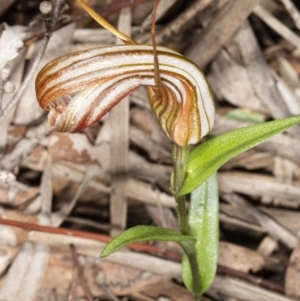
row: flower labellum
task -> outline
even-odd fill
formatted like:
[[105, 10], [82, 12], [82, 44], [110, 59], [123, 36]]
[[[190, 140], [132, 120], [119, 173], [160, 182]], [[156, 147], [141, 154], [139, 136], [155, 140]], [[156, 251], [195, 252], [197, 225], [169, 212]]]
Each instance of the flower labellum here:
[[147, 87], [150, 106], [154, 115], [167, 137], [180, 146], [198, 143], [211, 129], [213, 124], [215, 111], [212, 95], [205, 77], [195, 64], [173, 50], [155, 45], [154, 30], [155, 22], [153, 22], [153, 45], [139, 45], [134, 40], [117, 30], [88, 6], [84, 0], [78, 0], [87, 12], [99, 23], [118, 37], [127, 44], [80, 51], [63, 56], [47, 64], [39, 73], [36, 80], [36, 94], [41, 107], [46, 110], [50, 110], [48, 118], [50, 124], [54, 130], [65, 132], [77, 132], [97, 122], [111, 109], [126, 96], [141, 86]]

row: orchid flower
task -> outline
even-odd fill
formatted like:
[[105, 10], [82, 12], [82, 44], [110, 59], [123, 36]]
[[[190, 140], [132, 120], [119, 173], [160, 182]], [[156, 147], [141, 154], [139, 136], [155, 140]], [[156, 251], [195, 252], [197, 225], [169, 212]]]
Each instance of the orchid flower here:
[[99, 121], [102, 117], [125, 97], [141, 86], [146, 86], [148, 94], [150, 106], [155, 117], [167, 137], [180, 146], [198, 143], [212, 128], [215, 110], [211, 93], [205, 77], [195, 64], [180, 54], [170, 49], [154, 45], [140, 45], [131, 38], [120, 32], [92, 10], [83, 0], [78, 0], [84, 9], [99, 23], [125, 42], [125, 45], [97, 48], [71, 53], [48, 63], [39, 73], [36, 80], [36, 92], [39, 103], [42, 108], [49, 111], [48, 120], [54, 130], [65, 132], [77, 132]]

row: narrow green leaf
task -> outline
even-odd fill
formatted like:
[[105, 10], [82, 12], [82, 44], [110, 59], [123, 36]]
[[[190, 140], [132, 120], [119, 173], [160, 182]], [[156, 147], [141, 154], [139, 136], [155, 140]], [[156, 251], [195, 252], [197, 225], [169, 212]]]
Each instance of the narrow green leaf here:
[[152, 240], [167, 241], [174, 241], [178, 243], [185, 249], [195, 242], [195, 238], [190, 236], [181, 234], [177, 231], [173, 229], [162, 228], [154, 226], [141, 225], [129, 229], [123, 232], [111, 240], [106, 246], [103, 250], [100, 256], [103, 258], [108, 256], [113, 253], [125, 246], [131, 243], [138, 242], [148, 241]]
[[247, 150], [292, 127], [300, 123], [300, 117], [292, 117], [284, 119], [268, 122], [261, 124], [250, 126], [235, 130], [211, 139], [201, 144], [191, 151], [188, 158], [186, 171], [187, 173], [185, 181], [179, 195], [183, 195], [192, 191], [202, 184], [205, 180], [222, 166], [226, 162], [230, 159], [246, 150]]
[[245, 122], [248, 122], [256, 124], [260, 124], [264, 122], [265, 122], [265, 115], [261, 113], [253, 112], [251, 110], [247, 109], [233, 109], [225, 116], [229, 118]]
[[[189, 219], [188, 219], [190, 235], [198, 239], [195, 245], [196, 253], [196, 263], [198, 267], [198, 278], [200, 282], [200, 286], [202, 293], [208, 289], [212, 282], [215, 276], [217, 264], [218, 254], [219, 228], [218, 217], [218, 201], [219, 203], [218, 190], [217, 175], [215, 172], [211, 177], [198, 188], [192, 192], [189, 213]], [[186, 255], [183, 254], [182, 269], [183, 279], [186, 286], [190, 291], [193, 291], [193, 280], [191, 270], [190, 263]]]

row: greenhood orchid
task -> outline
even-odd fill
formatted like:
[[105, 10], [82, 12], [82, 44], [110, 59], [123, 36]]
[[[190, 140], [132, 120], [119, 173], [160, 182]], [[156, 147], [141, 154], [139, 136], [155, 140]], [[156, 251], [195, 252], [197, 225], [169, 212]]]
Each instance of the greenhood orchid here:
[[[95, 123], [126, 96], [141, 86], [146, 86], [152, 112], [164, 132], [173, 142], [173, 173], [171, 179], [171, 191], [175, 199], [179, 226], [179, 231], [155, 226], [143, 225], [130, 228], [111, 240], [100, 255], [104, 258], [130, 243], [158, 240], [177, 242], [183, 248], [182, 274], [186, 287], [193, 293], [194, 301], [202, 301], [202, 295], [212, 283], [217, 269], [219, 232], [218, 205], [219, 201], [217, 171], [219, 167], [233, 157], [282, 132], [300, 122], [300, 117], [293, 117], [243, 128], [218, 136], [201, 143], [190, 152], [189, 144], [197, 144], [212, 129], [215, 111], [213, 99], [209, 87], [203, 74], [195, 64], [173, 50], [155, 44], [155, 15], [160, 0], [155, 1], [151, 28], [152, 45], [139, 44], [134, 40], [116, 29], [89, 7], [84, 0], [78, 0], [83, 7], [97, 22], [123, 41], [125, 45], [98, 48], [72, 53], [48, 63], [39, 73], [36, 80], [36, 91], [38, 100], [42, 108], [50, 111], [48, 117], [50, 124], [54, 130], [69, 132], [79, 131]], [[187, 215], [185, 194], [191, 193], [189, 211]]]
[[198, 143], [212, 128], [215, 113], [213, 100], [209, 87], [203, 74], [195, 64], [173, 50], [164, 47], [147, 45], [139, 45], [133, 40], [117, 30], [99, 16], [86, 5], [83, 0], [79, 0], [85, 9], [103, 26], [122, 39], [128, 45], [122, 45], [91, 49], [68, 54], [49, 63], [41, 70], [36, 79], [36, 91], [38, 100], [42, 108], [50, 111], [48, 118], [50, 124], [54, 130], [66, 132], [77, 132], [97, 122], [112, 108], [127, 95], [141, 86], [147, 86], [150, 106], [154, 115], [167, 137], [180, 146]]

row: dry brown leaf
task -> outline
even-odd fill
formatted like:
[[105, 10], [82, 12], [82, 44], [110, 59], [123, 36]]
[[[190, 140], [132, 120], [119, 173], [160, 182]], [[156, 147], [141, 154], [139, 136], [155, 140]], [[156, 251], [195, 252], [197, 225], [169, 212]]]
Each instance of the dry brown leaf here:
[[10, 206], [17, 207], [29, 201], [30, 201], [36, 197], [39, 191], [40, 190], [36, 187], [29, 187], [19, 182], [15, 181], [7, 184], [1, 183], [0, 184], [0, 204], [5, 204]]
[[266, 265], [266, 261], [265, 257], [256, 251], [250, 249], [226, 242], [220, 242], [219, 249], [219, 255], [218, 262], [220, 265], [228, 267], [241, 272], [248, 273], [251, 271], [255, 273], [262, 269]]

